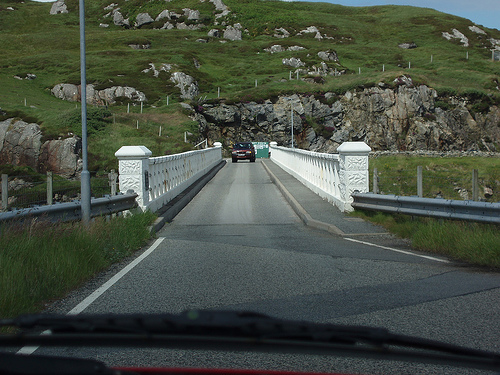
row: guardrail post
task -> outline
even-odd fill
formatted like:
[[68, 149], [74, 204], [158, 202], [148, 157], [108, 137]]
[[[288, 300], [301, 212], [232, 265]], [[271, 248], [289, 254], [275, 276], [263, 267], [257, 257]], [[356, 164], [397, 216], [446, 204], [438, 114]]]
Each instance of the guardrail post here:
[[343, 210], [340, 206], [341, 211], [353, 211], [351, 204], [353, 201], [352, 194], [354, 191], [358, 191], [362, 193], [369, 191], [369, 173], [368, 169], [369, 163], [368, 157], [371, 149], [365, 142], [346, 142], [337, 148], [340, 159], [340, 170], [339, 174], [340, 182], [340, 195], [344, 205]]
[[129, 190], [132, 190], [139, 195], [136, 200], [141, 210], [145, 210], [149, 200], [149, 157], [151, 157], [152, 153], [146, 146], [122, 146], [115, 154], [119, 161], [119, 188], [120, 192], [125, 193]]
[[472, 176], [472, 193], [473, 201], [479, 201], [479, 192], [478, 175], [478, 171], [477, 169], [473, 169]]
[[374, 194], [378, 194], [379, 192], [378, 186], [379, 178], [378, 173], [378, 169], [375, 167], [373, 171], [373, 192]]
[[8, 208], [8, 175], [6, 174], [2, 174], [1, 187], [2, 185], [2, 211], [4, 211], [6, 212]]
[[48, 205], [52, 205], [53, 203], [53, 173], [51, 172], [47, 172], [47, 203]]
[[421, 166], [417, 166], [417, 193], [418, 197], [422, 198], [423, 196], [423, 167]]

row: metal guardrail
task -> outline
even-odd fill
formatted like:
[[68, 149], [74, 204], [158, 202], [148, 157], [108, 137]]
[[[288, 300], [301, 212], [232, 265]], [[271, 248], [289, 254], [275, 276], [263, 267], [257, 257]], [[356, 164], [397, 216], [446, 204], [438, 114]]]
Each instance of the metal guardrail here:
[[500, 203], [494, 203], [470, 201], [449, 200], [436, 198], [428, 198], [410, 197], [391, 195], [382, 195], [371, 193], [359, 193], [355, 192], [352, 195], [354, 201], [351, 206], [356, 209], [361, 209], [419, 216], [447, 219], [470, 221], [494, 224], [500, 224]]
[[[72, 221], [81, 220], [82, 216], [80, 200], [66, 203], [58, 203], [51, 205], [16, 210], [0, 213], [0, 224], [10, 221], [22, 221], [26, 219], [41, 218], [52, 222], [63, 221]], [[133, 192], [128, 192], [124, 195], [120, 195], [108, 196], [91, 200], [91, 217], [95, 217], [113, 214], [137, 207], [136, 197], [139, 196]]]

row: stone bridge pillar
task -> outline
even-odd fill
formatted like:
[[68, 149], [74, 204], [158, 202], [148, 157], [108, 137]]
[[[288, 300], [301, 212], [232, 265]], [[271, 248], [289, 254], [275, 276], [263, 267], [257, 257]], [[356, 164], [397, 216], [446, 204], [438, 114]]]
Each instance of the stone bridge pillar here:
[[369, 162], [368, 157], [371, 149], [365, 142], [346, 142], [337, 148], [340, 159], [340, 169], [339, 173], [340, 185], [339, 183], [341, 199], [345, 205], [345, 210], [352, 211], [351, 203], [354, 201], [351, 195], [355, 190], [364, 193], [369, 191], [369, 169], [368, 171]]
[[122, 146], [115, 154], [119, 161], [119, 188], [120, 192], [125, 193], [131, 189], [138, 194], [136, 200], [140, 208], [144, 211], [149, 201], [149, 159], [152, 155], [152, 153], [146, 146]]

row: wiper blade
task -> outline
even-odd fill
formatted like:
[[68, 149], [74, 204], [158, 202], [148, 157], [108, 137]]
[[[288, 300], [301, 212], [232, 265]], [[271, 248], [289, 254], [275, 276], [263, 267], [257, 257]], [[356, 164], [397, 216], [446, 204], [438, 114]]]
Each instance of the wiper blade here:
[[[170, 314], [151, 314], [51, 315], [29, 315], [10, 320], [0, 320], [0, 327], [7, 326], [19, 328], [20, 332], [14, 335], [0, 337], [0, 346], [24, 345], [81, 346], [89, 345], [112, 346], [132, 346], [163, 347], [185, 349], [202, 349], [256, 351], [293, 352], [313, 354], [341, 355], [434, 363], [469, 367], [491, 370], [500, 370], [500, 354], [461, 347], [436, 341], [391, 333], [387, 329], [359, 326], [349, 326], [278, 319], [265, 315], [251, 312], [219, 311], [188, 311], [178, 315]], [[35, 333], [44, 330], [48, 330], [42, 336]]]

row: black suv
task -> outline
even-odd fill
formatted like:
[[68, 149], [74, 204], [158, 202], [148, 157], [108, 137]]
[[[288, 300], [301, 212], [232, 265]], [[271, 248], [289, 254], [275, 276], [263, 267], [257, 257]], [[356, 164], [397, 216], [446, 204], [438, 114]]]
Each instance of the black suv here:
[[251, 142], [237, 142], [239, 143], [234, 143], [232, 151], [232, 162], [234, 163], [238, 161], [239, 160], [243, 160], [247, 159], [251, 162], [255, 162], [256, 158], [255, 148]]

